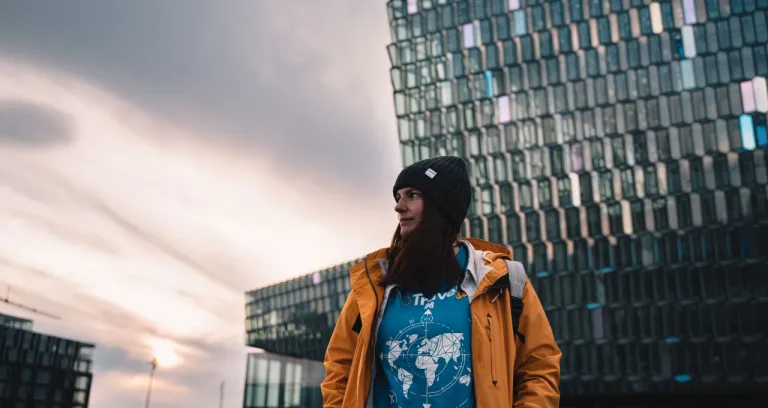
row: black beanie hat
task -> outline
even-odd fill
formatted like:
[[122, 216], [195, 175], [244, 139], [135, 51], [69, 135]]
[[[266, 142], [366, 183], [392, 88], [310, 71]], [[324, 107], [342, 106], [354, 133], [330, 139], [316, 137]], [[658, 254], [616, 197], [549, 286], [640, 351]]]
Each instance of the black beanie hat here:
[[463, 222], [467, 215], [472, 197], [472, 188], [469, 181], [467, 165], [463, 158], [452, 156], [440, 156], [416, 162], [402, 170], [397, 179], [393, 188], [393, 195], [396, 195], [398, 190], [405, 187], [411, 187], [419, 190], [434, 203], [437, 207], [443, 211], [452, 227], [459, 231]]

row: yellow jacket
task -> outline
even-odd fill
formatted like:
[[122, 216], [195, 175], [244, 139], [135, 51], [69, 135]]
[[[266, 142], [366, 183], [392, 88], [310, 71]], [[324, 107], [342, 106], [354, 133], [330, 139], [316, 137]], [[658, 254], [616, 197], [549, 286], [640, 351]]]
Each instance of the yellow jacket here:
[[[533, 287], [527, 281], [523, 293], [523, 311], [519, 320], [519, 331], [525, 338], [523, 343], [513, 330], [510, 296], [508, 292], [506, 259], [511, 259], [508, 248], [477, 239], [467, 239], [462, 241], [470, 245], [469, 271], [476, 280], [469, 291], [472, 320], [471, 358], [477, 408], [513, 407], [526, 408], [547, 408], [559, 406], [560, 350], [556, 344], [546, 315]], [[373, 354], [374, 328], [380, 316], [385, 289], [382, 284], [387, 252], [385, 248], [369, 254], [364, 261], [350, 268], [351, 291], [342, 310], [331, 338], [324, 361], [326, 377], [321, 386], [325, 408], [361, 408], [372, 407], [371, 384], [374, 365]]]

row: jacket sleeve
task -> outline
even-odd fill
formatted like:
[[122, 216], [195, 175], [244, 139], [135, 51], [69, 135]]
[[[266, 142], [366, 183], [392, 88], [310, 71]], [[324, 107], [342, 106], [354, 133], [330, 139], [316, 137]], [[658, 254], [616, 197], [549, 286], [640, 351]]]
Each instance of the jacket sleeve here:
[[352, 329], [359, 315], [359, 311], [354, 297], [351, 293], [345, 302], [330, 340], [324, 359], [324, 364], [326, 371], [326, 375], [321, 387], [324, 408], [337, 408], [342, 406], [355, 350], [358, 334]]
[[515, 372], [514, 401], [513, 408], [554, 408], [559, 407], [560, 397], [559, 385], [561, 352], [555, 341], [551, 327], [542, 305], [532, 285], [527, 281], [523, 297], [523, 311], [519, 323], [519, 330], [525, 337], [525, 344], [517, 339], [517, 351]]

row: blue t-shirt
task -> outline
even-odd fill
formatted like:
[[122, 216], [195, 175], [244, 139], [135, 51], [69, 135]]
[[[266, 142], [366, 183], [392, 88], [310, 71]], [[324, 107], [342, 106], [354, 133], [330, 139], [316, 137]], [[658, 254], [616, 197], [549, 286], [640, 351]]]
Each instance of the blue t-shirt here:
[[[378, 330], [375, 349], [376, 355], [376, 374], [373, 393], [375, 408], [396, 407], [400, 408], [411, 407], [425, 408], [434, 407], [475, 407], [470, 353], [471, 347], [471, 317], [468, 297], [457, 286], [447, 288], [430, 299], [425, 298], [421, 293], [402, 291], [397, 288], [391, 290], [385, 311]], [[467, 267], [468, 255], [466, 247], [460, 244], [457, 260], [465, 272]]]

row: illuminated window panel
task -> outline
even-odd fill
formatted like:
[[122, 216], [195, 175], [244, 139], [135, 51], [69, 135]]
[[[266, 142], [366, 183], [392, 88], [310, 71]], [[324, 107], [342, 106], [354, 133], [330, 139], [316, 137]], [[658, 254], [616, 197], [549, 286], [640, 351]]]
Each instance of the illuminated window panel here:
[[464, 48], [471, 48], [476, 46], [475, 29], [473, 23], [467, 23], [462, 26], [462, 32], [463, 44]]
[[682, 0], [684, 16], [684, 20], [685, 24], [694, 24], [697, 22], [696, 11], [696, 0]]
[[752, 81], [752, 88], [754, 93], [755, 107], [756, 111], [764, 113], [768, 112], [768, 90], [767, 81], [765, 77], [755, 77]]
[[756, 146], [756, 140], [755, 129], [752, 116], [747, 114], [744, 114], [740, 116], [739, 120], [741, 132], [741, 139], [742, 145], [745, 149], [750, 150], [754, 150]]
[[418, 12], [418, 0], [406, 0], [407, 2], [407, 13], [409, 14], [413, 14]]

